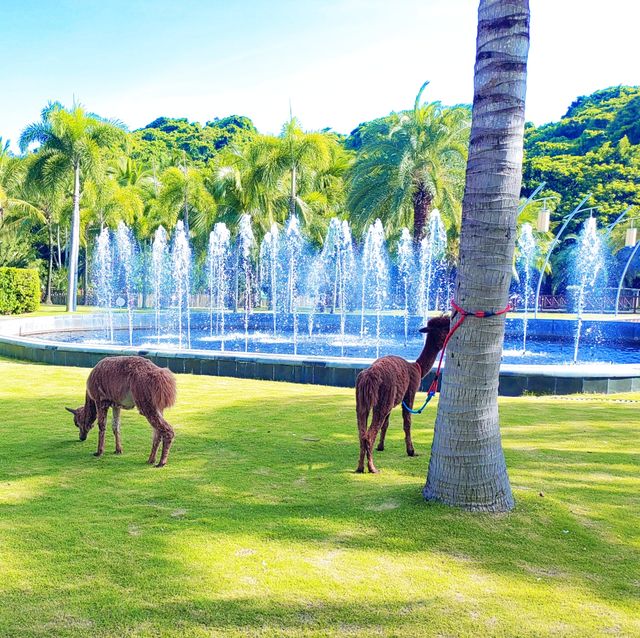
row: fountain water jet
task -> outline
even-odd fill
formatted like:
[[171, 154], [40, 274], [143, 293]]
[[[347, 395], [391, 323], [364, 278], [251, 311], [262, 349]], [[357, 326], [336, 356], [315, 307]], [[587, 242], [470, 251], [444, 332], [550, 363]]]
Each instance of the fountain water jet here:
[[169, 279], [168, 256], [167, 250], [168, 238], [166, 231], [162, 226], [159, 226], [154, 235], [152, 247], [151, 270], [154, 298], [154, 310], [156, 339], [159, 343], [161, 334], [161, 314], [163, 298], [167, 296], [163, 289], [163, 283]]
[[525, 222], [522, 226], [518, 241], [519, 253], [519, 261], [522, 273], [522, 296], [524, 304], [523, 335], [523, 345], [522, 352], [526, 353], [526, 348], [528, 324], [529, 304], [532, 298], [533, 292], [531, 277], [535, 262], [537, 250], [537, 247], [531, 224]]
[[425, 322], [432, 307], [431, 302], [433, 297], [433, 309], [437, 310], [441, 304], [440, 299], [443, 292], [443, 285], [446, 290], [446, 254], [447, 240], [445, 228], [438, 210], [434, 209], [429, 216], [428, 235], [423, 238], [420, 244], [420, 273], [418, 293], [418, 301], [419, 311]]
[[414, 267], [414, 254], [412, 238], [408, 229], [403, 227], [397, 250], [398, 272], [400, 279], [402, 298], [402, 303], [404, 322], [404, 344], [407, 345], [408, 337], [410, 282]]
[[224, 350], [225, 314], [225, 303], [227, 295], [228, 269], [228, 264], [230, 245], [230, 233], [225, 223], [216, 223], [213, 230], [210, 234], [207, 257], [207, 267], [209, 298], [209, 335], [212, 336], [214, 332], [214, 313], [215, 315], [215, 334], [221, 336], [221, 350]]
[[285, 311], [291, 313], [293, 320], [293, 332], [294, 354], [297, 354], [298, 328], [298, 312], [299, 280], [298, 273], [301, 266], [301, 261], [303, 245], [303, 239], [300, 231], [299, 222], [297, 216], [293, 215], [288, 221], [285, 232], [285, 246], [284, 255], [286, 262], [287, 284], [287, 289], [285, 301]]
[[183, 347], [183, 335], [186, 331], [187, 348], [191, 348], [190, 304], [191, 282], [191, 250], [183, 222], [179, 220], [176, 226], [174, 234], [171, 255], [176, 318], [178, 334], [179, 348]]
[[[384, 230], [380, 220], [376, 219], [374, 223], [370, 225], [367, 231], [364, 245], [362, 265], [362, 298], [360, 335], [364, 337], [365, 331], [364, 324], [367, 305], [376, 312], [376, 356], [379, 356], [380, 342], [380, 327], [381, 315], [387, 295], [388, 289], [389, 272], [386, 251]], [[370, 298], [372, 303], [366, 304]]]
[[330, 308], [333, 313], [339, 312], [340, 318], [340, 338], [341, 356], [344, 356], [345, 328], [347, 310], [352, 297], [355, 268], [355, 259], [351, 232], [348, 222], [334, 217], [330, 221], [328, 232], [321, 253], [310, 272], [309, 285], [313, 302], [312, 311], [309, 315], [309, 337], [313, 332], [313, 322], [318, 306], [322, 303]]
[[121, 289], [125, 295], [124, 304], [127, 308], [128, 317], [129, 345], [133, 345], [133, 306], [134, 302], [133, 297], [133, 277], [134, 257], [135, 253], [133, 240], [131, 231], [121, 220], [118, 224], [116, 232], [116, 249], [120, 271], [120, 277]]
[[597, 233], [597, 226], [595, 217], [590, 217], [585, 221], [583, 229], [579, 236], [576, 260], [577, 266], [575, 270], [578, 274], [576, 305], [577, 322], [574, 341], [574, 353], [573, 362], [577, 363], [586, 299], [588, 294], [594, 291], [598, 277], [604, 265], [602, 254], [602, 242]]
[[101, 232], [97, 239], [94, 263], [94, 276], [97, 295], [98, 306], [107, 309], [108, 332], [110, 341], [113, 342], [114, 337], [113, 316], [113, 256], [111, 242], [111, 238], [109, 230], [105, 227]]
[[277, 332], [278, 280], [279, 236], [279, 230], [277, 224], [273, 223], [270, 229], [265, 235], [260, 247], [260, 282], [262, 287], [270, 300], [271, 309], [273, 321], [273, 335], [276, 336]]
[[242, 281], [244, 287], [242, 292], [244, 305], [244, 323], [245, 345], [245, 352], [248, 351], [248, 336], [249, 318], [252, 311], [252, 284], [254, 276], [254, 269], [252, 261], [252, 254], [255, 248], [256, 241], [251, 226], [251, 216], [248, 214], [243, 214], [240, 219], [239, 223], [237, 243], [237, 284], [238, 296], [240, 292], [240, 282]]

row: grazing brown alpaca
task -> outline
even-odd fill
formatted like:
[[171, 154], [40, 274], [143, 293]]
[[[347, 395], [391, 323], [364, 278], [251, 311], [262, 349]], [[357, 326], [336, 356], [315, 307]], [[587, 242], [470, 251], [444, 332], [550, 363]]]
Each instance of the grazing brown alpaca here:
[[[426, 333], [426, 340], [422, 351], [416, 362], [412, 363], [398, 356], [385, 356], [376, 360], [370, 367], [359, 373], [356, 383], [356, 407], [360, 446], [360, 456], [356, 472], [362, 473], [364, 469], [364, 460], [366, 455], [369, 472], [378, 473], [373, 461], [373, 448], [378, 432], [381, 431], [378, 451], [383, 450], [391, 410], [402, 402], [411, 408], [422, 379], [430, 370], [439, 352], [442, 348], [450, 328], [450, 318], [446, 315], [432, 318], [428, 321], [427, 326], [420, 329], [420, 333]], [[411, 413], [403, 406], [403, 421], [407, 454], [411, 457], [415, 454], [411, 437]], [[373, 408], [371, 426], [367, 429], [368, 415]]]
[[174, 435], [174, 431], [170, 424], [163, 418], [163, 410], [174, 405], [176, 398], [176, 384], [174, 376], [168, 369], [160, 368], [148, 360], [138, 356], [124, 356], [103, 358], [92, 370], [87, 380], [85, 404], [77, 409], [65, 408], [74, 415], [74, 423], [79, 429], [79, 439], [84, 442], [97, 417], [99, 432], [98, 448], [95, 456], [100, 457], [104, 451], [106, 425], [108, 409], [113, 408], [112, 425], [116, 445], [115, 454], [122, 454], [120, 434], [120, 413], [122, 408], [127, 409], [138, 408], [139, 413], [145, 417], [153, 428], [153, 441], [148, 463], [154, 464], [160, 440], [162, 440], [162, 450], [160, 460], [156, 467], [165, 466]]

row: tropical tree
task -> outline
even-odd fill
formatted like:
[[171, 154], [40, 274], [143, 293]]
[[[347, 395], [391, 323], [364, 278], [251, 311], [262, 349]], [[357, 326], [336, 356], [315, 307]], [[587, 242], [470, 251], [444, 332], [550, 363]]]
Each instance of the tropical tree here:
[[6, 217], [10, 217], [31, 216], [37, 215], [41, 211], [25, 198], [17, 197], [23, 187], [26, 174], [26, 166], [24, 160], [11, 155], [9, 148], [9, 141], [4, 142], [0, 136], [0, 223]]
[[359, 132], [360, 151], [351, 172], [348, 206], [357, 227], [363, 228], [379, 217], [388, 229], [397, 229], [403, 226], [413, 226], [413, 236], [416, 243], [423, 237], [429, 214], [436, 207], [447, 217], [448, 227], [458, 229], [469, 129], [469, 110], [465, 107], [444, 108], [440, 103], [421, 104], [422, 94], [429, 82], [425, 82], [417, 94], [413, 109], [375, 120], [364, 126]]
[[320, 171], [328, 167], [330, 159], [330, 141], [328, 136], [317, 132], [304, 132], [296, 118], [291, 117], [289, 121], [284, 125], [280, 138], [281, 142], [274, 160], [284, 173], [288, 172], [290, 178], [289, 201], [289, 214], [292, 215], [299, 211], [304, 217], [304, 201], [300, 199], [299, 194], [300, 189], [299, 182], [312, 176], [315, 171]]
[[80, 238], [80, 211], [81, 183], [83, 179], [90, 176], [97, 180], [101, 179], [104, 173], [103, 150], [112, 147], [121, 140], [123, 127], [115, 121], [109, 121], [87, 112], [78, 104], [67, 110], [58, 103], [48, 104], [42, 112], [41, 121], [28, 125], [20, 136], [20, 148], [24, 153], [33, 142], [39, 145], [34, 173], [40, 175], [45, 185], [52, 186], [71, 174], [73, 175], [73, 207], [70, 237], [70, 246], [67, 300], [67, 311], [75, 311], [77, 304], [77, 280]]
[[[472, 122], [462, 219], [459, 268], [455, 291], [456, 304], [468, 311], [497, 312], [506, 306], [511, 279], [521, 178], [527, 58], [529, 45], [529, 0], [481, 0], [479, 5]], [[481, 318], [467, 317], [449, 342], [427, 479], [423, 492], [425, 498], [468, 509], [494, 512], [510, 510], [514, 504], [501, 443], [497, 402], [499, 371], [504, 335], [504, 314]]]
[[215, 202], [205, 187], [204, 176], [201, 170], [184, 165], [180, 167], [174, 166], [168, 168], [162, 173], [160, 180], [162, 185], [159, 195], [159, 201], [174, 224], [181, 215], [187, 232], [193, 225], [193, 230], [200, 232], [207, 230], [212, 224], [213, 217], [215, 213]]
[[266, 233], [273, 223], [283, 224], [292, 213], [298, 215], [306, 229], [315, 237], [318, 229], [318, 215], [337, 214], [344, 209], [344, 177], [352, 156], [344, 149], [335, 135], [324, 132], [304, 132], [296, 118], [291, 118], [283, 127], [280, 136], [253, 135], [242, 144], [231, 147], [220, 154], [208, 181], [209, 187], [219, 204], [219, 215], [224, 221], [235, 223], [243, 213], [250, 213], [261, 235]]
[[267, 232], [273, 223], [285, 221], [287, 206], [287, 195], [282, 186], [282, 169], [273, 158], [277, 156], [280, 143], [277, 137], [265, 135], [255, 135], [243, 144], [226, 149], [217, 158], [207, 179], [208, 187], [218, 203], [218, 212], [221, 220], [233, 225], [237, 224], [242, 214], [247, 213], [251, 215], [253, 223], [258, 227], [261, 235]]

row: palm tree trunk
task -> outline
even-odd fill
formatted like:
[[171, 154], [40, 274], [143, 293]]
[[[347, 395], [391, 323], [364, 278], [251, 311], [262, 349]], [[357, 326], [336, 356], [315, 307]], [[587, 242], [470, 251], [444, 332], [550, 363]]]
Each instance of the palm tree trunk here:
[[418, 244], [424, 236], [427, 220], [431, 207], [433, 199], [431, 195], [423, 183], [420, 183], [413, 194], [414, 225], [413, 232], [414, 243]]
[[53, 243], [53, 232], [51, 220], [49, 218], [48, 223], [49, 254], [46, 288], [45, 304], [50, 305], [52, 304], [51, 294], [53, 263], [54, 250]]
[[60, 225], [58, 222], [57, 227], [57, 241], [56, 245], [58, 261], [58, 266], [57, 264], [58, 271], [62, 266], [61, 242], [60, 233]]
[[86, 306], [88, 299], [88, 293], [89, 271], [89, 254], [88, 243], [88, 237], [86, 243], [84, 250], [84, 263], [83, 286], [83, 305]]
[[[459, 267], [456, 285], [456, 301], [467, 311], [496, 311], [506, 306], [512, 273], [512, 262], [516, 233], [517, 207], [521, 181], [527, 55], [529, 44], [529, 0], [480, 0], [473, 111], [463, 210]], [[514, 505], [501, 443], [497, 400], [499, 371], [504, 335], [504, 315], [485, 318], [468, 317], [449, 343], [427, 480], [423, 492], [424, 498], [473, 510], [497, 512], [510, 510]]]
[[186, 183], [185, 183], [184, 206], [184, 211], [183, 218], [185, 230], [188, 238], [189, 235], [189, 220], [188, 197], [188, 193]]
[[296, 209], [297, 180], [297, 175], [296, 166], [293, 162], [291, 172], [291, 186], [289, 206], [289, 212], [290, 216], [294, 216]]
[[183, 160], [184, 186], [184, 212], [183, 219], [186, 235], [189, 238], [189, 220], [188, 197], [188, 171], [186, 163], [186, 153], [183, 149]]
[[68, 267], [69, 272], [68, 281], [68, 292], [66, 308], [68, 312], [77, 310], [77, 277], [79, 256], [80, 230], [80, 164], [78, 159], [74, 164], [74, 183], [73, 206], [72, 225], [71, 223], [70, 251]]

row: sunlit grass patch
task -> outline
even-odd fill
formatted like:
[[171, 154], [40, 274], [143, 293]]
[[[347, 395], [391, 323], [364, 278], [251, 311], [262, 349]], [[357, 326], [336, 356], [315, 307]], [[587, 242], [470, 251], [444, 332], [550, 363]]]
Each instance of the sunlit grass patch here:
[[[405, 456], [400, 414], [393, 414], [386, 451], [376, 455], [381, 475], [354, 475], [358, 450], [352, 390], [180, 375], [178, 405], [166, 414], [178, 432], [168, 467], [160, 470], [146, 466], [152, 431], [136, 412], [123, 413], [124, 455], [93, 458], [96, 432], [83, 444], [63, 407], [80, 405], [88, 370], [0, 362], [0, 636], [12, 636], [442, 636], [557, 636], [640, 635], [640, 498], [640, 445], [636, 404], [615, 404], [596, 398], [582, 403], [537, 397], [501, 400], [504, 448], [517, 503], [514, 513], [498, 516], [474, 515], [424, 503], [420, 494], [427, 468], [435, 408], [414, 420], [415, 459]], [[114, 448], [109, 429], [106, 452]]]

